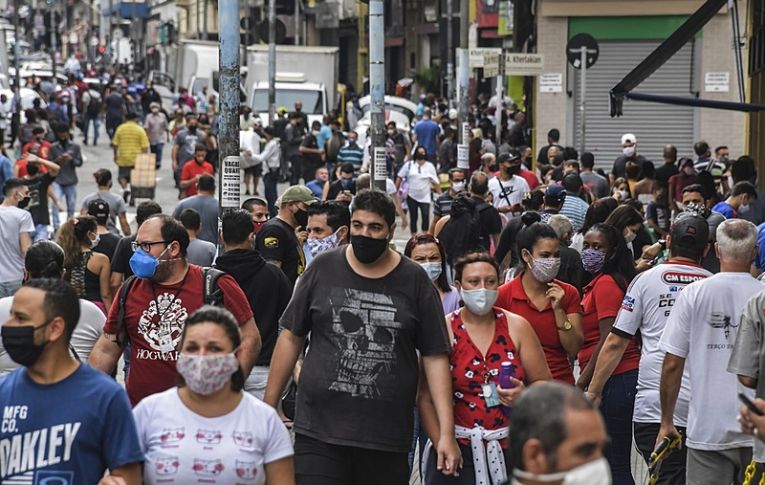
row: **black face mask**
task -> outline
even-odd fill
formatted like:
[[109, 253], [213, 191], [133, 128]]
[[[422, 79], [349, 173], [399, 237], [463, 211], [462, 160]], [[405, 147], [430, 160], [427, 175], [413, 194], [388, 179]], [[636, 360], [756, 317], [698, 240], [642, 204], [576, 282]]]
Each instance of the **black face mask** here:
[[305, 229], [307, 226], [308, 217], [308, 213], [305, 211], [301, 209], [302, 210], [299, 210], [294, 214], [295, 220], [298, 226], [301, 227]]
[[30, 202], [30, 198], [28, 195], [20, 200], [18, 204], [18, 208], [23, 209], [25, 209], [29, 203]]
[[17, 327], [3, 326], [0, 330], [3, 346], [12, 360], [22, 366], [29, 367], [35, 364], [39, 359], [48, 343], [40, 345], [34, 344], [34, 334], [36, 330], [46, 327], [53, 320], [50, 320], [37, 327], [31, 326], [23, 326]]
[[40, 170], [39, 165], [35, 164], [28, 164], [27, 169], [28, 174], [31, 176], [36, 176], [39, 172]]
[[197, 128], [196, 126], [190, 126], [189, 125], [188, 130], [190, 133], [195, 133]]
[[520, 172], [520, 165], [510, 165], [506, 170], [506, 172], [510, 175], [518, 175]]
[[350, 240], [355, 257], [363, 264], [370, 264], [378, 260], [384, 253], [387, 250], [389, 242], [387, 238], [383, 239], [377, 239], [364, 236], [355, 236], [351, 235]]

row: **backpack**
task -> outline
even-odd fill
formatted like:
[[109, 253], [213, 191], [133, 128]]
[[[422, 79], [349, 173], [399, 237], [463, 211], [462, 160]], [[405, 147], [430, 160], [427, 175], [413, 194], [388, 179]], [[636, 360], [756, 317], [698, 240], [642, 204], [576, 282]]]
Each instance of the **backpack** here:
[[87, 114], [92, 117], [97, 116], [101, 111], [103, 102], [101, 96], [96, 92], [90, 90], [90, 100], [87, 106]]
[[453, 264], [458, 258], [469, 252], [485, 249], [482, 243], [480, 217], [482, 212], [491, 206], [484, 201], [479, 202], [466, 193], [461, 193], [455, 199], [451, 206], [450, 217], [439, 235], [439, 239], [443, 245], [449, 264]]
[[[223, 306], [224, 302], [222, 291], [217, 284], [219, 277], [227, 273], [218, 269], [210, 267], [202, 267], [203, 287], [203, 305]], [[131, 274], [124, 282], [120, 288], [118, 298], [117, 333], [117, 342], [121, 345], [125, 342], [120, 342], [120, 335], [124, 327], [125, 305], [129, 291], [134, 281], [137, 277]]]

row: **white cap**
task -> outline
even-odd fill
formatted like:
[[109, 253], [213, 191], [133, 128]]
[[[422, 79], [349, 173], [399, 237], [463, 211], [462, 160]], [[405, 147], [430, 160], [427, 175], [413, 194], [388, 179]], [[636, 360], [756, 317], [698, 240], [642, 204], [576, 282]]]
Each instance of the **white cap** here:
[[626, 143], [636, 144], [636, 138], [634, 134], [629, 133], [625, 134], [621, 137], [621, 144], [623, 145]]
[[455, 109], [453, 108], [448, 111], [448, 116], [450, 120], [456, 120], [458, 116], [458, 111]]

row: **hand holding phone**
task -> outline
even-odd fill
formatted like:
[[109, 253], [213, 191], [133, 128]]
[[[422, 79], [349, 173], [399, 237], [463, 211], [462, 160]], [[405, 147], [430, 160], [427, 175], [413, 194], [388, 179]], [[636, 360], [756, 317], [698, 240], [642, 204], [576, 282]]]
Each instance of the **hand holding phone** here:
[[740, 401], [753, 413], [758, 416], [764, 416], [765, 413], [758, 408], [745, 394], [739, 392], [738, 396]]

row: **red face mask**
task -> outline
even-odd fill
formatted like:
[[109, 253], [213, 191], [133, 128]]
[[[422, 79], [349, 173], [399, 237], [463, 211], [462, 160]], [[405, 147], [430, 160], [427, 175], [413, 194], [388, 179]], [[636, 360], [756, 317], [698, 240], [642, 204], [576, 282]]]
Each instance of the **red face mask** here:
[[253, 221], [253, 223], [254, 233], [257, 234], [265, 223], [267, 221]]

